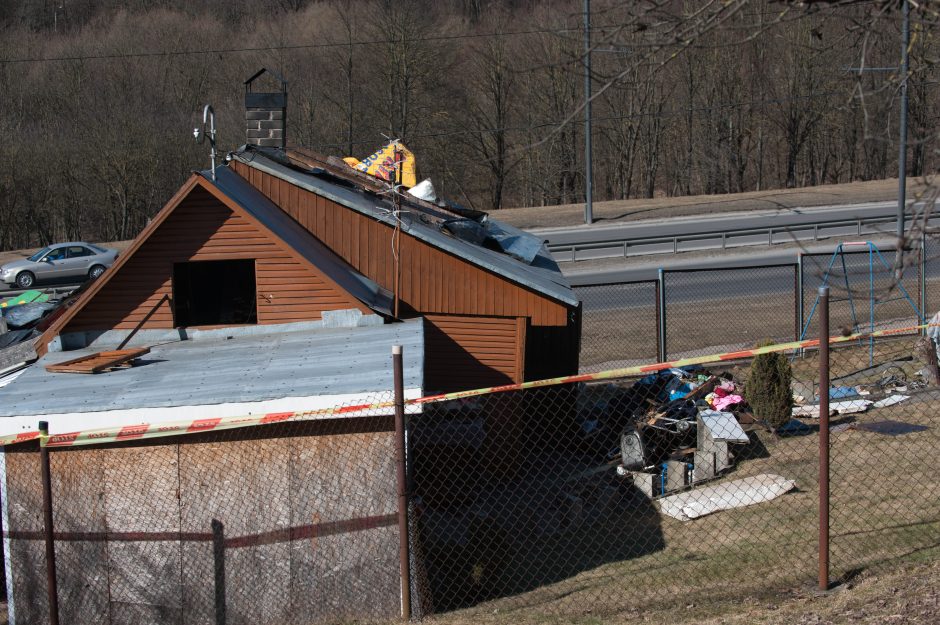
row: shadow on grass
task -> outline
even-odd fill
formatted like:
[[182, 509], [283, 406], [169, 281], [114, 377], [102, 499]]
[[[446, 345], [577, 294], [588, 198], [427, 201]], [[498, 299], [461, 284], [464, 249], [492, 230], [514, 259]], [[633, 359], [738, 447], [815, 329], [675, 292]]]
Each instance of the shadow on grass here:
[[517, 449], [517, 461], [507, 468], [505, 462], [493, 465], [492, 454], [481, 448], [421, 444], [414, 447], [413, 466], [414, 492], [422, 503], [418, 519], [419, 537], [425, 578], [422, 599], [424, 613], [439, 613], [475, 605], [483, 601], [515, 595], [577, 576], [605, 564], [627, 560], [662, 550], [665, 546], [658, 513], [649, 498], [614, 472], [614, 466], [595, 453], [559, 445], [530, 445], [526, 451]]

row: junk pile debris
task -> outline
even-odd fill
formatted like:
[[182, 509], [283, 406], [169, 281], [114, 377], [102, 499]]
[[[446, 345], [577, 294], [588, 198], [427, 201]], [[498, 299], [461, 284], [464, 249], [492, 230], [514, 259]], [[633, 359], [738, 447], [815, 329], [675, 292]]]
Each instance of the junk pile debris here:
[[16, 371], [36, 359], [36, 353], [31, 341], [42, 333], [55, 316], [74, 300], [74, 294], [70, 295], [71, 290], [63, 292], [54, 290], [50, 293], [38, 290], [30, 290], [0, 301], [0, 377]]
[[751, 412], [739, 384], [727, 373], [714, 375], [694, 367], [667, 369], [638, 380], [631, 390], [634, 397], [642, 398], [641, 402], [634, 402], [633, 416], [621, 431], [620, 437], [618, 474], [632, 479], [634, 484], [642, 493], [651, 498], [687, 488], [699, 482], [715, 478], [733, 467], [737, 448], [751, 444], [751, 440], [743, 424], [750, 428], [763, 427]]

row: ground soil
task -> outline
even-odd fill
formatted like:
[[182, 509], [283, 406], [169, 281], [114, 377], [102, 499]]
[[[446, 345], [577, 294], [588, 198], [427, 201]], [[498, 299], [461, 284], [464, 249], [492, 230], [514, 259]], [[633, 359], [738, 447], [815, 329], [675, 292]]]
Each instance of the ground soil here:
[[[781, 189], [731, 194], [622, 200], [593, 203], [594, 220], [603, 223], [633, 221], [743, 211], [784, 209], [897, 200], [898, 194], [898, 179], [883, 180], [791, 189]], [[494, 211], [493, 217], [520, 228], [576, 226], [584, 223], [584, 203], [565, 205], [516, 208]], [[909, 180], [907, 194], [909, 200], [918, 198], [927, 186], [920, 180]]]

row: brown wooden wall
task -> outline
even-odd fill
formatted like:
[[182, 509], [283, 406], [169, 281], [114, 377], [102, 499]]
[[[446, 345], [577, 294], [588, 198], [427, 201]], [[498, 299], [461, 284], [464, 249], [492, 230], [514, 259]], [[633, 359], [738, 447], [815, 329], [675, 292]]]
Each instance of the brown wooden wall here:
[[[512, 317], [529, 317], [534, 325], [563, 326], [568, 325], [568, 308], [561, 304], [427, 244], [405, 233], [401, 241], [402, 271], [402, 301], [420, 314], [434, 313]], [[359, 271], [390, 291], [394, 290], [394, 267], [391, 251], [393, 229], [389, 226], [242, 163], [232, 162], [234, 170]]]
[[106, 284], [66, 326], [63, 332], [89, 330], [132, 329], [142, 322], [143, 329], [166, 329], [174, 327], [171, 307], [173, 263], [186, 261], [256, 259], [256, 286], [259, 324], [273, 324], [320, 318], [320, 311], [355, 308], [370, 313], [368, 308], [326, 280], [314, 267], [294, 256], [264, 229], [251, 220], [233, 212], [202, 188], [196, 187], [176, 208]]
[[425, 315], [425, 388], [430, 392], [447, 392], [487, 387], [524, 381], [525, 373], [524, 369], [526, 321], [523, 317], [510, 318], [439, 315]]
[[[215, 602], [219, 579], [213, 568], [213, 523], [221, 520], [224, 539], [241, 539], [240, 544], [224, 547], [227, 622], [257, 625], [386, 621], [400, 614], [399, 542], [392, 419], [379, 417], [299, 423], [286, 439], [280, 426], [242, 429], [228, 436], [178, 437], [127, 445], [77, 448], [50, 455], [57, 531], [70, 533], [73, 539], [56, 542], [60, 619], [63, 624], [134, 625], [200, 624], [219, 623]], [[42, 493], [38, 445], [6, 447], [3, 495], [9, 504], [7, 556], [12, 564], [11, 588], [17, 623], [49, 623], [41, 534]], [[138, 540], [127, 540], [127, 532], [136, 533]]]

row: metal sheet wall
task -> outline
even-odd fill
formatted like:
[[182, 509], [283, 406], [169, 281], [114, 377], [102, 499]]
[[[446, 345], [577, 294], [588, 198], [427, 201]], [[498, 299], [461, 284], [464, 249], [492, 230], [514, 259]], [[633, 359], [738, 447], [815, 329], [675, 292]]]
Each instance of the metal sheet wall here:
[[436, 393], [485, 387], [522, 381], [524, 376], [525, 318], [472, 317], [468, 316], [426, 315], [425, 319], [426, 389]]

